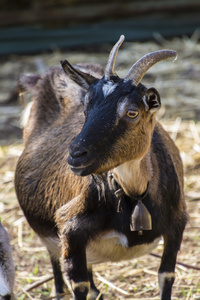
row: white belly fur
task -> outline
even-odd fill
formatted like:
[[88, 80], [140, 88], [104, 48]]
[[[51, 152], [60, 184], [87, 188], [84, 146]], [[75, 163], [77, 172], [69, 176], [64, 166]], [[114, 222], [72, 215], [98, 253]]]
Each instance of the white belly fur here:
[[139, 245], [132, 247], [128, 248], [128, 241], [125, 235], [114, 231], [110, 231], [100, 236], [94, 240], [90, 241], [86, 249], [87, 261], [88, 264], [94, 264], [106, 262], [110, 261], [111, 262], [116, 262], [122, 260], [127, 260], [139, 257], [151, 252], [158, 244], [160, 238], [155, 239], [152, 243]]
[[[139, 245], [132, 247], [128, 248], [128, 241], [125, 235], [122, 234], [115, 231], [110, 231], [101, 235], [95, 239], [89, 242], [86, 249], [87, 260], [87, 264], [96, 264], [106, 262], [116, 262], [122, 260], [127, 260], [139, 257], [151, 252], [158, 244], [160, 238], [155, 239], [152, 243]], [[60, 259], [60, 242], [58, 238], [52, 237], [44, 238], [40, 238], [44, 244], [51, 253], [56, 259]]]

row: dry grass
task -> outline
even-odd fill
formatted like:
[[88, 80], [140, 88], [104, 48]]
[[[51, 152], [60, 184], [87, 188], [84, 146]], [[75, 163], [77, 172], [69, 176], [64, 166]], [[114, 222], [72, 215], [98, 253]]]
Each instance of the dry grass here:
[[[133, 62], [144, 53], [162, 48], [170, 48], [178, 51], [180, 57], [175, 63], [167, 62], [160, 63], [150, 70], [143, 81], [149, 86], [155, 86], [159, 91], [163, 100], [163, 107], [159, 116], [163, 124], [180, 149], [185, 169], [185, 192], [188, 210], [190, 218], [185, 231], [181, 250], [178, 256], [178, 261], [176, 271], [176, 279], [173, 290], [173, 299], [200, 299], [200, 236], [199, 232], [200, 228], [199, 222], [200, 210], [200, 130], [199, 113], [200, 109], [199, 100], [200, 45], [197, 34], [191, 39], [175, 39], [169, 42], [159, 38], [160, 45], [153, 43], [127, 43], [119, 53], [118, 62], [120, 68], [119, 73], [122, 77], [130, 66], [130, 61]], [[23, 148], [22, 140], [6, 134], [1, 138], [0, 157], [0, 209], [2, 222], [10, 234], [16, 268], [16, 276], [15, 291], [17, 299], [52, 299], [53, 287], [52, 272], [48, 255], [43, 245], [28, 225], [18, 205], [15, 194], [13, 181], [16, 162]], [[157, 280], [157, 272], [162, 252], [162, 243], [153, 253], [157, 256], [148, 255], [128, 262], [102, 264], [94, 266], [95, 279], [98, 287], [105, 295], [105, 299], [159, 299], [159, 292]], [[106, 62], [107, 55], [100, 53], [96, 54], [62, 53], [58, 52], [51, 54], [44, 54], [40, 56], [9, 57], [7, 62], [2, 63], [0, 74], [2, 78], [1, 93], [2, 100], [6, 98], [17, 74], [27, 71], [34, 71], [39, 67], [57, 64], [61, 58], [68, 57], [74, 63], [80, 61], [87, 61]], [[0, 124], [1, 128], [6, 128], [6, 124], [19, 127], [18, 114], [21, 109], [19, 105], [10, 105], [8, 114], [6, 108], [2, 108], [0, 116], [1, 120]]]

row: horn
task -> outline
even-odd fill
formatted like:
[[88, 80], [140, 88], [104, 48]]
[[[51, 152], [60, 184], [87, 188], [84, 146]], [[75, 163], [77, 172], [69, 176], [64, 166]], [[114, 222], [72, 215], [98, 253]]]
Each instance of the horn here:
[[111, 75], [115, 73], [114, 72], [115, 63], [118, 51], [125, 38], [124, 35], [121, 35], [119, 40], [118, 41], [113, 47], [110, 53], [107, 64], [105, 68], [105, 79], [108, 80], [109, 80]]
[[177, 58], [177, 54], [175, 51], [169, 50], [159, 50], [161, 51], [156, 51], [148, 54], [144, 56], [140, 59], [133, 65], [124, 79], [125, 81], [128, 80], [133, 80], [133, 82], [136, 86], [139, 84], [146, 73], [152, 66], [160, 61], [170, 58], [175, 57], [175, 59]]

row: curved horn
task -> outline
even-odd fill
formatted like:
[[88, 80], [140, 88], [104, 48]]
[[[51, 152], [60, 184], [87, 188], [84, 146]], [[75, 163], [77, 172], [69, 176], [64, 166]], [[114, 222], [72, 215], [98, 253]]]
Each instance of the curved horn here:
[[131, 68], [126, 76], [124, 80], [128, 80], [132, 79], [134, 83], [137, 86], [139, 84], [146, 73], [153, 65], [160, 61], [170, 58], [175, 57], [176, 60], [177, 54], [175, 51], [169, 50], [159, 50], [161, 51], [156, 51], [148, 54], [144, 56], [135, 63]]
[[111, 76], [114, 72], [115, 63], [118, 51], [125, 38], [124, 35], [121, 35], [119, 40], [118, 41], [113, 47], [110, 53], [107, 64], [105, 68], [105, 79], [108, 80], [110, 79], [110, 74]]

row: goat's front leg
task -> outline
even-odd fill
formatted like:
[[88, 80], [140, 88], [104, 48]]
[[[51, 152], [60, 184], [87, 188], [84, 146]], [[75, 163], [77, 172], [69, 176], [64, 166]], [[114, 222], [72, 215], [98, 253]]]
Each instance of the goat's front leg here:
[[173, 238], [169, 235], [164, 236], [164, 249], [159, 270], [159, 276], [158, 274], [159, 279], [160, 293], [160, 299], [163, 300], [171, 300], [172, 287], [175, 279], [175, 269], [177, 254], [180, 248], [180, 246], [182, 238], [182, 233], [180, 237], [177, 236], [176, 240], [173, 236]]
[[64, 276], [65, 274], [69, 283], [70, 283], [73, 294], [75, 300], [86, 300], [90, 289], [90, 284], [87, 269], [86, 256], [86, 252], [85, 247], [86, 249], [85, 241], [81, 240], [81, 238], [75, 234], [67, 234], [64, 238], [63, 234], [61, 239], [62, 247], [62, 252], [63, 268]]
[[84, 217], [84, 209], [81, 209], [81, 202], [78, 196], [59, 209], [56, 214], [56, 220], [59, 230], [62, 250], [63, 270], [67, 280], [70, 284], [75, 300], [86, 300], [88, 294], [90, 290], [90, 282], [88, 274], [86, 256], [86, 247], [89, 237], [90, 227], [93, 231], [93, 225], [92, 217]]

